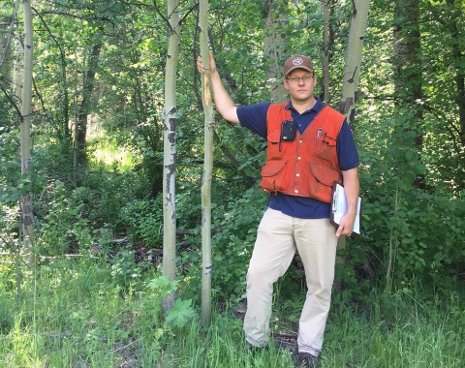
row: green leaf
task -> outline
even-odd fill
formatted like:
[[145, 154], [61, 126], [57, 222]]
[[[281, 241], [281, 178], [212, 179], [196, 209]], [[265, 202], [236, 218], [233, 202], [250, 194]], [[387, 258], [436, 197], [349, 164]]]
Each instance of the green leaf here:
[[170, 327], [182, 328], [184, 326], [191, 320], [195, 317], [196, 313], [192, 307], [192, 300], [183, 300], [177, 299], [174, 305], [168, 312], [166, 318], [166, 324]]

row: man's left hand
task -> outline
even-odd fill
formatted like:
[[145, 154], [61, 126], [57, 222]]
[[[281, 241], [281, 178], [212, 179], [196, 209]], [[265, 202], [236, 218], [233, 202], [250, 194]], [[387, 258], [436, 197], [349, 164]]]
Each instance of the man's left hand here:
[[337, 237], [344, 236], [350, 236], [352, 233], [355, 219], [355, 215], [354, 215], [347, 214], [342, 217], [339, 225], [337, 229], [336, 234]]

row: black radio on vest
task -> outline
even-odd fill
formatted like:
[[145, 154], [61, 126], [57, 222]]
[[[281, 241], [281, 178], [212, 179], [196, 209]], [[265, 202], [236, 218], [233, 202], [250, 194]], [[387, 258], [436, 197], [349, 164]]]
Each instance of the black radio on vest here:
[[296, 127], [292, 121], [285, 121], [282, 123], [281, 130], [281, 141], [292, 141], [295, 139], [296, 133]]

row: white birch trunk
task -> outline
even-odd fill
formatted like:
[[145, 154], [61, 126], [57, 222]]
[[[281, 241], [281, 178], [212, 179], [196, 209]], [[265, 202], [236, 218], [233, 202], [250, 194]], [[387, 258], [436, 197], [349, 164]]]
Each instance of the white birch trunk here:
[[[164, 275], [170, 280], [174, 280], [176, 276], [176, 223], [175, 190], [176, 152], [176, 77], [180, 38], [179, 35], [180, 28], [179, 23], [178, 4], [177, 0], [168, 0], [167, 4], [169, 25], [168, 51], [165, 74], [165, 95], [164, 118], [164, 154], [163, 177], [163, 217], [164, 221], [163, 242], [163, 267]], [[173, 306], [175, 295], [173, 294], [165, 299], [164, 306], [165, 310], [169, 310]]]
[[[33, 39], [32, 16], [31, 6], [29, 1], [23, 0], [23, 11], [25, 35], [24, 42], [24, 55], [22, 93], [20, 132], [21, 152], [21, 172], [24, 178], [29, 176], [29, 165], [31, 152], [30, 129], [30, 121], [32, 109], [32, 57]], [[26, 264], [33, 267], [34, 261], [33, 251], [34, 237], [34, 229], [32, 205], [32, 197], [31, 193], [24, 193], [21, 197], [20, 201], [21, 213], [21, 224], [23, 247]]]
[[[211, 243], [211, 189], [213, 162], [213, 130], [214, 126], [213, 117], [213, 107], [211, 95], [209, 75], [206, 73], [202, 75], [202, 100], [204, 115], [204, 164], [202, 178], [201, 194], [202, 210], [202, 279], [201, 320], [202, 324], [208, 325], [211, 317], [211, 288], [212, 266]], [[200, 52], [203, 64], [209, 69], [208, 27], [208, 9], [209, 5], [208, 0], [200, 0], [199, 5]]]
[[354, 108], [359, 79], [364, 37], [366, 31], [370, 0], [354, 0], [353, 3], [354, 8], [353, 9], [350, 27], [348, 44], [346, 52], [343, 83], [342, 96], [339, 109], [341, 113], [345, 115], [349, 123], [351, 123], [353, 119], [352, 113]]

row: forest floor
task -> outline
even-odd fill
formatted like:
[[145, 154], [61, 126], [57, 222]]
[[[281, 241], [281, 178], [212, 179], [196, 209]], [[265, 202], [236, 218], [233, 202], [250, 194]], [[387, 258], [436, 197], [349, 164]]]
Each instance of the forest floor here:
[[[293, 367], [297, 320], [301, 305], [300, 301], [277, 302], [273, 311], [272, 328], [274, 335], [284, 340], [291, 349], [280, 349], [272, 342], [264, 350], [254, 351], [247, 348], [242, 333], [242, 317], [245, 306], [224, 304], [214, 310], [210, 327], [202, 327], [198, 321], [197, 300], [192, 307], [185, 299], [173, 318], [176, 323], [167, 323], [162, 312], [163, 297], [167, 290], [155, 271], [141, 269], [128, 258], [122, 257], [111, 263], [95, 258], [78, 257], [71, 259], [57, 259], [43, 264], [32, 274], [23, 273], [20, 294], [16, 288], [14, 265], [4, 259], [0, 266], [0, 366], [9, 368], [50, 367], [70, 367], [127, 368], [131, 367], [170, 368], [197, 368]], [[464, 295], [452, 291], [446, 300], [437, 296], [426, 298], [418, 296], [414, 290], [404, 290], [392, 296], [392, 302], [385, 306], [380, 298], [362, 308], [349, 303], [340, 295], [335, 296], [326, 331], [324, 348], [321, 357], [321, 368], [428, 367], [461, 368], [465, 367], [465, 311], [463, 307]], [[181, 289], [179, 295], [182, 301], [183, 295]]]

